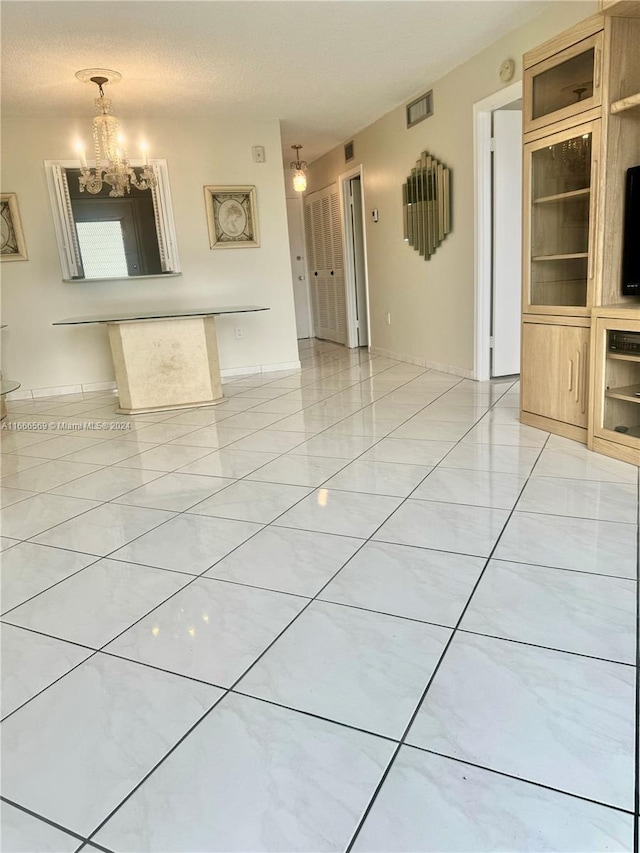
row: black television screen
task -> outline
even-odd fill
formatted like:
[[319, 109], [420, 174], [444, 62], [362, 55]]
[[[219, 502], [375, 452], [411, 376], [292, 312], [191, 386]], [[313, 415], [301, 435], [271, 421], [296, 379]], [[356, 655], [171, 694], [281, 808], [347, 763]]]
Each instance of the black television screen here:
[[640, 295], [640, 165], [627, 169], [626, 178], [624, 232], [622, 278], [622, 293], [627, 296]]

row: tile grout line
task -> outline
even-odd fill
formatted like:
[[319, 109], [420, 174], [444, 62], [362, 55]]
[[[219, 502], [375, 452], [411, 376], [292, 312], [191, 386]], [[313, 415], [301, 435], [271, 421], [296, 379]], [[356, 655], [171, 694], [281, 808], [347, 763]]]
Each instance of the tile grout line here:
[[[352, 835], [350, 840], [345, 849], [345, 853], [351, 853], [359, 835], [370, 814], [402, 747], [403, 747], [414, 722], [428, 695], [429, 690], [452, 644], [454, 638], [475, 593], [483, 577], [501, 538], [515, 510], [516, 501], [493, 546], [463, 608], [440, 655], [424, 689], [395, 750], [376, 787]], [[520, 492], [521, 496], [531, 475], [529, 475]], [[548, 441], [548, 437], [538, 456], [542, 453]]]
[[575, 799], [615, 811], [627, 815], [633, 816], [633, 810], [594, 799], [571, 792], [499, 770], [467, 760], [412, 744], [405, 744], [406, 748], [419, 751], [426, 754], [433, 755], [467, 766], [473, 767], [492, 774], [556, 793]]
[[[18, 803], [3, 795], [0, 795], [0, 801], [6, 803], [22, 812], [27, 814], [71, 836], [75, 839], [81, 841], [81, 847], [85, 845], [86, 840], [83, 836], [72, 830], [63, 826], [36, 812]], [[76, 851], [80, 848], [75, 848]]]

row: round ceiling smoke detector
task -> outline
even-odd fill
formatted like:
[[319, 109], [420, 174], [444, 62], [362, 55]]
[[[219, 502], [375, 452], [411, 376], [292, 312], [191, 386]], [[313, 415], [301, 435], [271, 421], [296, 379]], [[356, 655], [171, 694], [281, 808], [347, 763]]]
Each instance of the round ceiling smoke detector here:
[[102, 85], [113, 84], [120, 82], [122, 78], [122, 74], [114, 70], [102, 68], [92, 68], [81, 70], [76, 72], [75, 76], [79, 81], [87, 83], [96, 83], [95, 77], [101, 81]]

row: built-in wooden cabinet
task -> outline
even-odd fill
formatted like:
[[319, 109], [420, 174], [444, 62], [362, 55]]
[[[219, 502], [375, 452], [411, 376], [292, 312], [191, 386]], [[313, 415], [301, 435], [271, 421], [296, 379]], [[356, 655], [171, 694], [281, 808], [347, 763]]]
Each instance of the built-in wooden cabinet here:
[[600, 10], [606, 15], [610, 15], [626, 17], [640, 17], [640, 2], [637, 0], [600, 0]]
[[640, 464], [640, 395], [640, 358], [615, 351], [611, 343], [616, 333], [640, 331], [640, 299], [621, 295], [621, 277], [625, 171], [640, 163], [640, 17], [640, 2], [607, 4], [606, 14], [593, 16], [524, 55], [523, 282], [523, 317], [521, 383], [521, 422], [588, 443], [591, 449]]

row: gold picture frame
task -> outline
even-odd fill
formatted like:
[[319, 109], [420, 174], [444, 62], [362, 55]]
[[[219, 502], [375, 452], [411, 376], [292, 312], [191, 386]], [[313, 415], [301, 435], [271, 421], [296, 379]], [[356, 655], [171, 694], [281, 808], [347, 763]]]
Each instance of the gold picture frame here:
[[28, 260], [16, 193], [1, 193], [0, 198], [0, 222], [1, 228], [0, 261]]
[[257, 216], [256, 187], [249, 185], [242, 186], [204, 186], [204, 192], [210, 245], [210, 249], [222, 249], [260, 247]]

